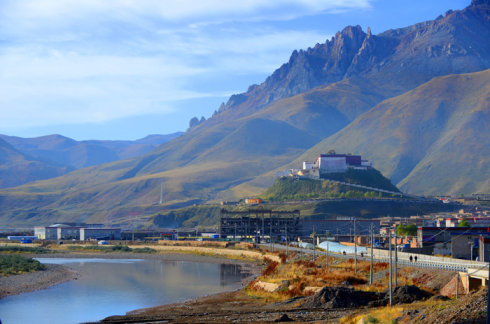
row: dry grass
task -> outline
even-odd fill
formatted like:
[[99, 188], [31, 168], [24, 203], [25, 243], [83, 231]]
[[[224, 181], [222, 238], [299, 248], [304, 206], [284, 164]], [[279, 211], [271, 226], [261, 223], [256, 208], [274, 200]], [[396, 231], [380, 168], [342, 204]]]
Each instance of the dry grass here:
[[344, 317], [339, 320], [339, 323], [348, 324], [354, 324], [359, 323], [363, 318], [365, 323], [393, 323], [394, 321], [397, 323], [405, 323], [401, 321], [396, 321], [402, 316], [403, 309], [400, 305], [395, 307], [385, 307], [374, 309], [367, 313], [358, 315], [352, 315]]
[[264, 270], [263, 269], [262, 276], [269, 276], [276, 272], [277, 267], [279, 264], [279, 263], [275, 261], [270, 261], [268, 265]]
[[[372, 289], [379, 291], [386, 289], [387, 285], [381, 283], [374, 286], [374, 287], [366, 285], [371, 263], [364, 261], [359, 261], [357, 274], [355, 271], [354, 260], [349, 260], [337, 259], [333, 257], [329, 258], [329, 267], [325, 267], [325, 257], [319, 258], [315, 261], [307, 260], [284, 260], [284, 256], [280, 255], [281, 259], [281, 264], [265, 257], [264, 261], [268, 262], [268, 266], [257, 280], [264, 282], [274, 283], [279, 285], [279, 289], [271, 293], [266, 292], [252, 284], [248, 286], [246, 290], [247, 294], [256, 298], [265, 298], [269, 300], [282, 300], [297, 296], [304, 296], [312, 294], [311, 290], [305, 290], [306, 287], [320, 287], [329, 286], [350, 285], [360, 290], [368, 290]], [[381, 271], [386, 270], [388, 264], [384, 263], [374, 263], [374, 271]]]
[[422, 301], [390, 307], [389, 306], [372, 309], [370, 309], [365, 312], [361, 311], [352, 315], [346, 316], [340, 319], [338, 323], [343, 323], [348, 324], [353, 323], [359, 323], [360, 319], [364, 319], [365, 323], [393, 323], [395, 322], [400, 324], [405, 323], [413, 323], [413, 319], [408, 316], [408, 311], [419, 310], [417, 311], [432, 309], [438, 310], [441, 309], [455, 306], [455, 301], [428, 300]]

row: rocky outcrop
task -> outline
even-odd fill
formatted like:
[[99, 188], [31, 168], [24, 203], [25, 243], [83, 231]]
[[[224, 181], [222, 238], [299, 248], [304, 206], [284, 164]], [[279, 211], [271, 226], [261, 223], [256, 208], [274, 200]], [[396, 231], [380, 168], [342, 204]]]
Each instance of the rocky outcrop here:
[[384, 83], [387, 79], [391, 84], [399, 85], [398, 93], [409, 90], [435, 77], [448, 74], [480, 71], [490, 67], [490, 29], [489, 0], [473, 0], [470, 6], [460, 11], [449, 11], [433, 20], [402, 28], [387, 31], [378, 35], [373, 35], [370, 30], [364, 32], [360, 26], [348, 26], [329, 40], [306, 50], [294, 50], [288, 62], [279, 68], [261, 84], [250, 87], [246, 93], [231, 96], [228, 102], [220, 107], [219, 112], [239, 107], [245, 111], [256, 110], [274, 101], [296, 95], [312, 89], [318, 86], [330, 84], [350, 77], [363, 77], [376, 78], [372, 81]]

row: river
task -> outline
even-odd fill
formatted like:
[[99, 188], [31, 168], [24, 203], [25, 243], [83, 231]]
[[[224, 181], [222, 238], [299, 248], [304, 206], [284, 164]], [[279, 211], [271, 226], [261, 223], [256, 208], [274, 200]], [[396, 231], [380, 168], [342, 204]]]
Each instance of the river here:
[[237, 289], [246, 274], [242, 273], [239, 265], [199, 262], [134, 259], [103, 259], [37, 258], [41, 263], [61, 264], [80, 272], [82, 276], [77, 280], [70, 281], [46, 289], [0, 299], [0, 318], [3, 324], [34, 323], [66, 324], [100, 320], [111, 315], [122, 315], [131, 310], [176, 302], [204, 295]]

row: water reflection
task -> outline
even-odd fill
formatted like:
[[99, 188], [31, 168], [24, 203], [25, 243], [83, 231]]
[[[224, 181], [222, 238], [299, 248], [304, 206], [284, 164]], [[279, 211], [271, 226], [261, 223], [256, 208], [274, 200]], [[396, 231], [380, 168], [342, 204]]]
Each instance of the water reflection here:
[[131, 310], [174, 302], [209, 294], [239, 288], [241, 279], [246, 275], [242, 273], [239, 265], [208, 263], [199, 263], [180, 261], [140, 260], [63, 259], [49, 260], [39, 259], [43, 262], [62, 264], [81, 272], [82, 276], [77, 280], [61, 284], [41, 291], [10, 297], [0, 300], [0, 317], [3, 323], [75, 323], [98, 320], [110, 315], [123, 314]]
[[247, 276], [247, 273], [242, 272], [241, 267], [240, 265], [232, 264], [220, 264], [220, 285], [222, 286], [226, 286], [231, 285], [243, 279]]

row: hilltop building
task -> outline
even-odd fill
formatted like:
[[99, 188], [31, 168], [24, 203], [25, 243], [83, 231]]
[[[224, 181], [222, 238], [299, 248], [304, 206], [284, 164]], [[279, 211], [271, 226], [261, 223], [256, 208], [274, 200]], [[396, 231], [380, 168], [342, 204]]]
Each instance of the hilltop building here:
[[332, 173], [343, 173], [350, 169], [361, 170], [367, 170], [372, 168], [372, 164], [367, 160], [363, 160], [360, 155], [344, 154], [337, 154], [333, 149], [327, 153], [319, 155], [314, 162], [304, 161], [301, 170], [295, 169], [291, 169], [276, 173], [277, 177], [293, 176], [294, 177], [304, 177], [318, 179], [322, 177], [321, 174]]
[[[311, 169], [319, 169], [320, 173], [332, 173], [345, 172], [350, 169], [366, 170], [371, 167], [371, 163], [366, 160], [362, 160], [361, 155], [341, 154], [336, 154], [333, 150], [326, 154], [320, 154], [315, 161]], [[310, 167], [311, 163], [309, 162], [304, 162], [303, 165]]]

